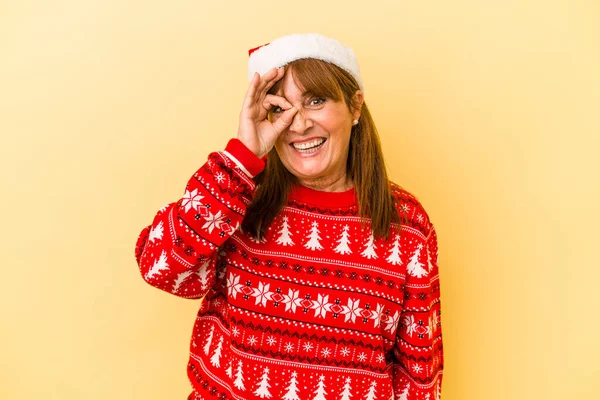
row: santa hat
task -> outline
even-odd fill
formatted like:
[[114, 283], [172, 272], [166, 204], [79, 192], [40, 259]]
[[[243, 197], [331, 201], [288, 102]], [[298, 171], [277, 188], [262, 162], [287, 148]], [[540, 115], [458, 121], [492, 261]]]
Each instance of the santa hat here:
[[364, 92], [363, 84], [360, 75], [359, 66], [354, 53], [352, 49], [345, 46], [336, 40], [319, 34], [292, 34], [275, 39], [269, 43], [249, 50], [248, 73], [248, 79], [251, 80], [255, 72], [258, 72], [261, 76], [273, 68], [283, 66], [294, 60], [305, 58], [313, 58], [325, 61], [334, 64], [348, 72], [356, 81], [361, 90]]

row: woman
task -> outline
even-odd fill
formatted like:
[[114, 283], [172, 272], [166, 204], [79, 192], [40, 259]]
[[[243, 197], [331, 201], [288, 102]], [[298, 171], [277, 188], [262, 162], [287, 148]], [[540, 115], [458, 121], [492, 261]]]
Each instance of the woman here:
[[249, 70], [250, 83], [241, 110], [237, 138], [231, 139], [224, 151], [210, 153], [207, 162], [188, 180], [183, 198], [164, 206], [138, 236], [135, 255], [143, 278], [152, 286], [184, 298], [202, 299], [191, 340], [188, 374], [194, 390], [189, 399], [369, 399], [440, 399], [443, 362], [436, 232], [423, 207], [413, 195], [388, 181], [376, 130], [364, 99], [364, 90], [354, 52], [340, 43], [320, 35], [288, 35], [250, 51]]

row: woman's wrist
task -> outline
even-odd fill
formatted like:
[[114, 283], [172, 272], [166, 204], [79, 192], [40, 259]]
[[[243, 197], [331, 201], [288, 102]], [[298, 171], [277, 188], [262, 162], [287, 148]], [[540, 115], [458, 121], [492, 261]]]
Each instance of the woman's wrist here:
[[243, 141], [238, 138], [232, 138], [228, 143], [225, 150], [239, 161], [252, 176], [255, 176], [264, 170], [265, 166], [265, 162], [264, 159], [259, 157], [252, 151], [248, 147]]

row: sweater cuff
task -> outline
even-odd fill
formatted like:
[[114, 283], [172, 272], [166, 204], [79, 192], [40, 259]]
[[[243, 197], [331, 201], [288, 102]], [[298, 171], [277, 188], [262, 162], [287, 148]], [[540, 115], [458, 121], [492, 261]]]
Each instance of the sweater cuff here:
[[237, 138], [232, 138], [228, 143], [225, 150], [233, 159], [234, 162], [244, 170], [247, 171], [252, 178], [264, 170], [265, 166], [265, 161], [257, 156], [250, 150]]

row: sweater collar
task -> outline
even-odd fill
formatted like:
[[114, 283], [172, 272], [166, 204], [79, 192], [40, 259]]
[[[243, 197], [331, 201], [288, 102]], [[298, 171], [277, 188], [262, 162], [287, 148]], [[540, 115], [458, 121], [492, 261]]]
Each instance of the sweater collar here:
[[289, 199], [299, 202], [316, 206], [338, 208], [345, 208], [357, 205], [357, 200], [354, 187], [346, 191], [340, 192], [329, 192], [316, 190], [299, 184], [293, 186], [289, 194]]

